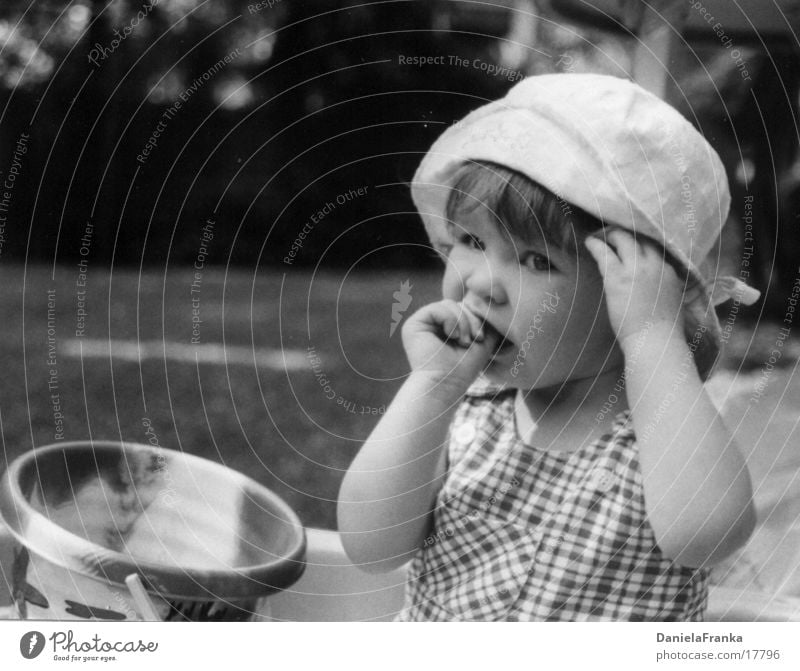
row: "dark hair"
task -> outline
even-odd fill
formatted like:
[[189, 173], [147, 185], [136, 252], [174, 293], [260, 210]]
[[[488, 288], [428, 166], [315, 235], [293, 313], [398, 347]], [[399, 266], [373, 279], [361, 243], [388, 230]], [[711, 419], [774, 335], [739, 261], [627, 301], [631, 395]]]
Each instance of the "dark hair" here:
[[[587, 237], [604, 229], [603, 221], [572, 204], [519, 172], [499, 164], [487, 161], [468, 161], [458, 168], [454, 176], [445, 211], [449, 233], [453, 235], [459, 216], [473, 211], [480, 206], [485, 208], [494, 215], [496, 223], [509, 233], [529, 244], [536, 243], [551, 245], [576, 256], [589, 255], [583, 243]], [[684, 336], [692, 354], [701, 380], [707, 379], [719, 355], [719, 345], [694, 310], [684, 309]], [[705, 296], [694, 277], [666, 250], [662, 248], [665, 261], [670, 264], [684, 282], [684, 295], [694, 295], [701, 301]]]

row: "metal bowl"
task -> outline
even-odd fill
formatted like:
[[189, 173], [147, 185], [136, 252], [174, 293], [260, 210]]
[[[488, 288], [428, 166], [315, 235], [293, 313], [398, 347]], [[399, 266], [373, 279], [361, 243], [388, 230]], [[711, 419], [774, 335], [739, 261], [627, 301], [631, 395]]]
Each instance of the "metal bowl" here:
[[12, 462], [0, 482], [0, 512], [19, 544], [15, 556], [13, 592], [20, 617], [45, 618], [142, 619], [142, 613], [125, 582], [133, 573], [139, 576], [161, 619], [250, 619], [258, 599], [292, 585], [304, 572], [305, 532], [293, 510], [273, 492], [240, 473], [204, 459], [173, 450], [132, 443], [79, 441], [55, 444], [29, 451]]

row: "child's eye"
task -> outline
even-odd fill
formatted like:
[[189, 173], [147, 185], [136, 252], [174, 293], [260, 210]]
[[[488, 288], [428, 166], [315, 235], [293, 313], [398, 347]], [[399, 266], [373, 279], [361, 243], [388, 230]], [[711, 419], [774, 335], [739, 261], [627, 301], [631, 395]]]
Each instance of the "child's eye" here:
[[464, 234], [459, 237], [459, 243], [463, 244], [475, 250], [480, 251], [485, 251], [485, 245], [482, 240], [478, 237], [474, 235], [470, 234]]
[[533, 252], [526, 254], [522, 260], [523, 265], [530, 270], [541, 271], [545, 271], [554, 270], [554, 266], [552, 265], [547, 257], [541, 254]]

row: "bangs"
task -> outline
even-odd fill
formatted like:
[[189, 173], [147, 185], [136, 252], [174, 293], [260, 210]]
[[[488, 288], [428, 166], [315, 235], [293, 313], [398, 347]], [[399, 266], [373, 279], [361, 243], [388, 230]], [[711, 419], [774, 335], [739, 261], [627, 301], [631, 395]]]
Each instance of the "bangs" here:
[[463, 164], [455, 173], [445, 212], [448, 222], [448, 228], [451, 233], [460, 215], [468, 214], [482, 206], [494, 215], [495, 222], [507, 232], [528, 244], [552, 245], [576, 255], [584, 253], [582, 242], [589, 234], [603, 227], [599, 220], [516, 171], [492, 162], [478, 161]]

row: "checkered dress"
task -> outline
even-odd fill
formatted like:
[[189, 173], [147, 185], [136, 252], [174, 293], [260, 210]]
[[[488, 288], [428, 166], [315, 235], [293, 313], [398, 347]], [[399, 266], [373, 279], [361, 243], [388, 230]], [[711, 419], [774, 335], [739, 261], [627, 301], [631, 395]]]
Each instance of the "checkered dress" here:
[[517, 435], [514, 418], [516, 391], [472, 387], [457, 412], [450, 435], [448, 476], [437, 498], [433, 528], [410, 566], [404, 607], [397, 617], [397, 621], [571, 621], [594, 620], [627, 621], [701, 621], [706, 607], [709, 571], [678, 566], [662, 556], [646, 516], [636, 442], [628, 412], [618, 414], [611, 433], [575, 452], [552, 452], [525, 445]]

